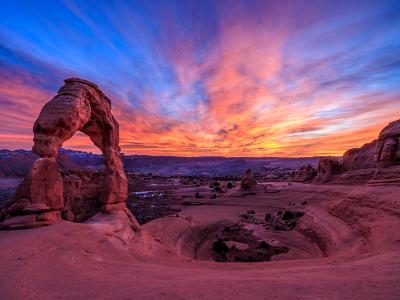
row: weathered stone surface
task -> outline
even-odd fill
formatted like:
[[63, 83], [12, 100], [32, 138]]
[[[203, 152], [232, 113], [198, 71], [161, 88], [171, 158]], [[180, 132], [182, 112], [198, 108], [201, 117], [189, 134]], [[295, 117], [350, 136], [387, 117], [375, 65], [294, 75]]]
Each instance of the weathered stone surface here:
[[26, 198], [20, 198], [22, 199], [18, 199], [10, 203], [10, 206], [7, 207], [7, 213], [10, 215], [12, 215], [20, 213], [24, 208], [31, 204], [30, 200]]
[[[327, 182], [333, 180], [338, 183], [349, 183], [388, 184], [397, 185], [400, 181], [400, 177], [396, 171], [396, 167], [400, 165], [400, 119], [388, 124], [380, 133], [378, 139], [364, 145], [360, 148], [351, 149], [345, 152], [343, 156], [343, 163], [335, 162], [324, 159], [320, 160], [316, 182]], [[334, 176], [339, 174], [341, 176]]]
[[78, 222], [83, 222], [101, 211], [102, 204], [100, 200], [103, 190], [104, 173], [99, 171], [93, 171], [83, 170], [81, 171], [76, 171], [62, 172], [62, 176], [64, 184], [64, 199], [65, 205], [62, 211], [62, 218], [69, 221]]
[[37, 220], [39, 221], [46, 222], [49, 224], [53, 224], [57, 222], [61, 221], [61, 215], [60, 211], [51, 211], [47, 212], [44, 212], [37, 215]]
[[30, 189], [30, 197], [32, 204], [38, 204], [42, 203], [54, 210], [60, 209], [64, 206], [63, 195], [63, 185], [62, 180], [55, 158], [49, 158], [40, 158], [36, 160], [32, 168], [30, 176], [31, 176]]
[[335, 177], [335, 183], [342, 184], [364, 184], [368, 183], [371, 179], [373, 179], [376, 173], [376, 169], [374, 168], [368, 168], [366, 169], [361, 169], [346, 171]]
[[36, 226], [36, 216], [35, 214], [32, 214], [28, 215], [14, 216], [12, 217], [7, 219], [1, 223], [0, 224], [0, 229], [16, 229], [31, 228]]
[[298, 182], [308, 182], [312, 180], [313, 180], [317, 173], [317, 172], [309, 163], [308, 165], [304, 165], [299, 168], [295, 173], [293, 179], [293, 181]]
[[42, 203], [35, 203], [37, 204], [32, 204], [28, 205], [23, 208], [23, 212], [28, 213], [38, 213], [51, 210], [51, 208], [46, 205]]
[[400, 136], [400, 119], [399, 119], [388, 124], [388, 125], [383, 128], [379, 135], [379, 139], [383, 139]]
[[376, 169], [374, 173], [372, 178], [368, 182], [369, 185], [393, 185], [400, 186], [400, 165], [394, 165], [389, 167]]
[[244, 190], [249, 190], [253, 188], [257, 185], [257, 182], [253, 176], [251, 169], [248, 169], [245, 173], [242, 178], [241, 184], [241, 188]]
[[383, 142], [382, 148], [381, 151], [378, 162], [381, 162], [381, 166], [390, 166], [394, 160], [396, 155], [397, 149], [398, 144], [397, 139], [391, 138], [386, 138]]
[[[32, 151], [41, 157], [35, 161], [30, 173], [18, 189], [14, 201], [18, 205], [9, 204], [5, 210], [5, 215], [11, 215], [8, 209], [12, 207], [11, 212], [16, 213], [20, 211], [24, 213], [37, 213], [38, 211], [24, 209], [31, 204], [24, 202], [19, 199], [26, 199], [37, 208], [49, 208], [53, 210], [60, 210], [64, 207], [63, 182], [56, 161], [59, 150], [65, 141], [69, 139], [79, 130], [89, 136], [95, 145], [101, 149], [106, 167], [101, 190], [96, 200], [94, 214], [100, 206], [99, 200], [107, 210], [107, 204], [122, 203], [126, 201], [128, 193], [128, 184], [121, 159], [119, 143], [119, 125], [111, 113], [111, 102], [95, 84], [78, 78], [66, 79], [64, 86], [59, 90], [58, 94], [43, 107], [33, 127], [34, 137], [34, 145]], [[63, 215], [76, 220], [76, 211], [67, 209]], [[88, 215], [85, 209], [84, 218]], [[68, 203], [73, 203], [78, 197]]]
[[400, 164], [400, 120], [398, 120], [388, 124], [381, 132], [378, 139], [375, 151], [374, 159], [378, 167], [387, 167], [396, 164]]
[[110, 213], [114, 213], [119, 211], [124, 212], [129, 221], [130, 221], [132, 229], [135, 231], [139, 231], [140, 230], [140, 226], [139, 224], [128, 208], [126, 204], [127, 203], [115, 203], [113, 204], [104, 204], [102, 208], [103, 212]]
[[343, 156], [343, 170], [346, 171], [357, 170], [361, 169], [374, 168], [376, 164], [374, 160], [374, 155], [378, 140], [375, 140], [371, 142], [364, 145], [360, 148], [356, 148], [350, 149], [345, 152]]
[[102, 206], [102, 211], [105, 212], [109, 212], [117, 210], [124, 210], [126, 208], [126, 204], [124, 203], [116, 203], [114, 204], [106, 204]]
[[101, 91], [96, 85], [87, 81], [75, 78], [66, 79], [64, 86], [59, 90], [58, 95], [44, 106], [34, 126], [34, 143], [33, 152], [42, 157], [53, 157], [57, 156], [58, 150], [63, 144], [67, 140], [73, 136], [77, 131], [81, 131], [89, 136], [95, 145], [100, 148], [104, 156], [106, 168], [106, 175], [104, 179], [104, 193], [101, 199], [103, 203], [114, 203], [127, 201], [127, 180], [124, 172], [120, 154], [119, 139], [119, 126], [116, 120], [111, 113], [111, 101]]
[[317, 175], [315, 179], [316, 182], [324, 183], [330, 181], [334, 175], [339, 175], [342, 169], [341, 163], [336, 159], [332, 158], [324, 158], [319, 161], [317, 172]]

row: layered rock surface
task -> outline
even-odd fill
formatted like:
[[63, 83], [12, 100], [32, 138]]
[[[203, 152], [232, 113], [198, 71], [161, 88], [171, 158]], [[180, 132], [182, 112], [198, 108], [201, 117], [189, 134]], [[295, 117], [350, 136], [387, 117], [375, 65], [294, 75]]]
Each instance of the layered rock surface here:
[[379, 167], [385, 167], [400, 163], [400, 120], [392, 122], [385, 127], [381, 132], [378, 139], [375, 151], [374, 159]]
[[332, 176], [339, 174], [341, 170], [341, 164], [337, 159], [331, 158], [324, 158], [319, 161], [317, 172], [317, 175], [314, 181], [322, 183], [330, 181], [332, 178]]
[[317, 172], [309, 163], [308, 165], [304, 165], [294, 172], [293, 181], [298, 182], [309, 182], [313, 180], [317, 173]]
[[358, 170], [360, 169], [375, 168], [376, 164], [375, 159], [374, 161], [375, 150], [377, 146], [377, 139], [371, 142], [364, 145], [360, 148], [356, 148], [350, 149], [345, 152], [343, 156], [343, 170], [346, 171]]
[[[43, 225], [39, 223], [31, 225], [39, 220], [39, 216], [41, 212], [53, 211], [58, 218], [52, 218], [53, 222], [57, 221], [64, 206], [64, 192], [63, 181], [56, 160], [59, 150], [65, 141], [69, 139], [78, 131], [87, 134], [96, 146], [100, 148], [104, 156], [105, 168], [105, 173], [98, 198], [104, 211], [119, 209], [124, 206], [127, 196], [128, 185], [121, 159], [119, 143], [119, 127], [118, 123], [111, 113], [111, 101], [96, 85], [88, 81], [76, 78], [66, 79], [64, 86], [59, 90], [58, 94], [43, 107], [33, 127], [34, 137], [34, 143], [32, 151], [40, 157], [35, 161], [31, 170], [19, 188], [13, 200], [6, 207], [4, 213], [8, 219], [0, 225], [2, 228], [27, 227], [33, 227]], [[25, 220], [18, 221], [15, 215], [24, 215]], [[34, 216], [25, 217], [30, 214]]]
[[327, 182], [332, 181], [340, 183], [347, 183], [392, 184], [400, 184], [400, 119], [388, 124], [380, 133], [377, 139], [358, 148], [351, 149], [345, 152], [341, 162], [330, 159], [321, 159], [318, 168], [318, 173], [316, 178], [316, 182]]

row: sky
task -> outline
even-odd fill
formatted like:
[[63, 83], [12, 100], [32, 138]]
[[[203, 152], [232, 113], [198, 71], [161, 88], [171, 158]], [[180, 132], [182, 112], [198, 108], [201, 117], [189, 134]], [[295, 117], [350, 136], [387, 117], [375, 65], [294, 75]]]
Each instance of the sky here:
[[[112, 101], [112, 111], [120, 125], [120, 146], [125, 154], [195, 156], [269, 156], [292, 157], [330, 155], [340, 155], [349, 148], [358, 147], [376, 138], [385, 124], [400, 118], [400, 1], [288, 1], [249, 0], [133, 1], [20, 1], [3, 1], [0, 13], [0, 149], [31, 149], [33, 141], [32, 126], [43, 105], [54, 97], [66, 78], [79, 77], [96, 83]], [[87, 136], [78, 133], [64, 145], [71, 149], [98, 152]]]

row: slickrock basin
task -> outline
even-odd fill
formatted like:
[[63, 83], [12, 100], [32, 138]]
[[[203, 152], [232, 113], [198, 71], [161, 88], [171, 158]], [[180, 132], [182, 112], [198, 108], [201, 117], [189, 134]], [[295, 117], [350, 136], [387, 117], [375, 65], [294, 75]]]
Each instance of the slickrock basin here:
[[[114, 215], [99, 215], [89, 222], [80, 224], [65, 221], [48, 227], [15, 231], [0, 231], [0, 299], [241, 299], [276, 299], [399, 299], [400, 292], [400, 188], [392, 186], [310, 185], [298, 184], [282, 187], [279, 193], [258, 192], [254, 195], [240, 196], [236, 190], [214, 200], [214, 205], [183, 206], [178, 215], [154, 220], [143, 225], [140, 234], [134, 234]], [[215, 262], [209, 250], [218, 232], [233, 224], [240, 224], [259, 241], [265, 241], [272, 246], [286, 246], [290, 251], [271, 256], [271, 261], [257, 262]], [[262, 220], [267, 213], [273, 214], [285, 210], [305, 212], [292, 230], [284, 231], [269, 229], [257, 222], [244, 222], [241, 214], [254, 209], [255, 219]], [[239, 240], [236, 244], [227, 241], [228, 245], [242, 247]]]

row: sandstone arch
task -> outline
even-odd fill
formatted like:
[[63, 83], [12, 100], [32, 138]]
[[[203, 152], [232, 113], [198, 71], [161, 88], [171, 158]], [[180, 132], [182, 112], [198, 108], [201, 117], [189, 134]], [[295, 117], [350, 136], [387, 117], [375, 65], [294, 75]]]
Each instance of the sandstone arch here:
[[102, 152], [104, 156], [105, 170], [102, 195], [100, 200], [103, 204], [103, 211], [109, 211], [117, 209], [126, 211], [132, 222], [137, 223], [126, 207], [125, 202], [127, 198], [128, 186], [121, 159], [119, 143], [119, 127], [118, 123], [111, 113], [111, 101], [96, 85], [88, 81], [77, 78], [65, 79], [65, 83], [54, 98], [45, 104], [33, 126], [34, 138], [33, 152], [40, 156], [35, 162], [30, 173], [21, 185], [23, 197], [17, 198], [6, 206], [5, 214], [9, 220], [3, 222], [2, 228], [36, 227], [50, 224], [60, 219], [60, 209], [64, 207], [63, 184], [56, 161], [59, 150], [65, 141], [69, 139], [78, 131], [85, 133]]

